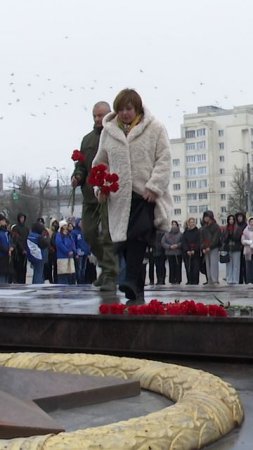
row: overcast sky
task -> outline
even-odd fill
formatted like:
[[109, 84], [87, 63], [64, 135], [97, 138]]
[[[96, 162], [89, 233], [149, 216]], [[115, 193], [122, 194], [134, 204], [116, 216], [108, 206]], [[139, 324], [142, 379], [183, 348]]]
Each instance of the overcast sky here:
[[70, 175], [73, 168], [71, 157], [73, 149], [79, 148], [81, 139], [93, 126], [91, 111], [95, 102], [105, 100], [111, 103], [118, 92], [125, 87], [135, 88], [141, 95], [145, 104], [158, 119], [164, 123], [171, 138], [180, 137], [180, 127], [185, 113], [196, 112], [198, 105], [212, 104], [226, 108], [253, 102], [252, 50], [253, 44], [253, 0], [130, 0], [126, 2], [119, 0], [0, 0], [0, 53], [1, 59], [0, 82], [0, 126], [1, 160], [0, 170], [5, 179], [12, 174], [28, 174], [35, 180], [48, 173], [46, 167], [66, 168], [60, 173]]

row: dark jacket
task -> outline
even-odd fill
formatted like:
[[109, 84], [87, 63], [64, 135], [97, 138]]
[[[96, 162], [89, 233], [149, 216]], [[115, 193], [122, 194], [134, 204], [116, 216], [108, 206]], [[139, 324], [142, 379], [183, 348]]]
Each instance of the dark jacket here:
[[221, 239], [222, 245], [225, 251], [226, 250], [231, 252], [240, 251], [242, 250], [241, 238], [243, 230], [246, 227], [242, 226], [244, 225], [240, 226], [236, 223], [232, 226], [229, 225], [229, 218], [231, 215], [227, 217], [227, 225], [224, 230], [223, 230]]
[[[29, 229], [25, 224], [26, 219], [26, 215], [23, 213], [19, 213], [17, 216], [17, 223], [15, 226], [15, 233], [13, 233], [13, 238], [16, 249], [16, 253], [19, 255], [23, 255], [26, 251], [26, 247], [27, 239], [29, 233]], [[25, 220], [22, 224], [19, 219], [23, 216]]]
[[79, 183], [81, 187], [83, 198], [84, 203], [97, 203], [97, 200], [94, 194], [93, 187], [88, 184], [86, 180], [87, 180], [87, 176], [92, 166], [92, 162], [97, 152], [102, 128], [97, 128], [95, 125], [93, 130], [83, 138], [81, 145], [80, 151], [82, 152], [85, 157], [85, 161], [81, 163], [77, 162], [72, 176], [77, 176], [81, 178]]
[[9, 233], [6, 228], [7, 227], [0, 227], [0, 274], [2, 275], [6, 275], [10, 273], [10, 260], [9, 256], [10, 242], [10, 237]]
[[[182, 234], [178, 227], [178, 230], [173, 231], [171, 230], [167, 232], [165, 232], [161, 240], [161, 244], [165, 249], [165, 254], [169, 256], [176, 255], [181, 255], [182, 253], [181, 245], [182, 241]], [[171, 245], [175, 245], [176, 243], [177, 247], [178, 248], [171, 248]]]
[[201, 249], [203, 249], [210, 248], [211, 250], [215, 248], [219, 248], [221, 245], [221, 231], [219, 225], [215, 222], [217, 221], [213, 221], [209, 224], [203, 225], [200, 230], [200, 243]]
[[195, 255], [199, 255], [200, 253], [200, 230], [196, 227], [192, 229], [188, 228], [184, 231], [182, 238], [182, 250], [183, 254], [187, 252], [188, 251], [193, 251], [194, 249]]

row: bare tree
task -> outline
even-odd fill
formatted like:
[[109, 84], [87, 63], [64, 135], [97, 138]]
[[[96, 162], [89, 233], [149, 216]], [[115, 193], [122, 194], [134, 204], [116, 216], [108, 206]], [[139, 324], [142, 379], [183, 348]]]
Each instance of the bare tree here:
[[34, 181], [25, 174], [24, 174], [20, 176], [13, 176], [8, 179], [8, 182], [12, 190], [9, 197], [6, 201], [5, 208], [9, 218], [10, 222], [15, 224], [18, 213], [23, 212], [27, 217], [27, 221], [29, 225], [39, 217], [43, 216], [44, 209], [45, 193], [49, 184], [50, 179], [45, 177], [40, 179], [39, 181]]
[[245, 171], [236, 167], [235, 168], [233, 178], [231, 184], [231, 188], [232, 192], [229, 197], [228, 204], [228, 209], [231, 213], [235, 213], [239, 211], [248, 211], [248, 196], [249, 194], [246, 189], [247, 183], [247, 175]]

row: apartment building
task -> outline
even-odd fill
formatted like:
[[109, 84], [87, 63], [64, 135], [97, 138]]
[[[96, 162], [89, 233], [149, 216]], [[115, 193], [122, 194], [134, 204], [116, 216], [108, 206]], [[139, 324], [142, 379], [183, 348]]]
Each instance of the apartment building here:
[[185, 115], [181, 130], [181, 138], [171, 140], [172, 167], [171, 192], [174, 202], [173, 218], [183, 225], [186, 219], [191, 216], [196, 218], [199, 225], [204, 211], [208, 209], [212, 209], [219, 224], [225, 224], [228, 212], [228, 200], [231, 193], [231, 182], [233, 178], [235, 167], [246, 170], [252, 167], [253, 163], [253, 105], [237, 106], [228, 110], [213, 106], [198, 107], [197, 113]]

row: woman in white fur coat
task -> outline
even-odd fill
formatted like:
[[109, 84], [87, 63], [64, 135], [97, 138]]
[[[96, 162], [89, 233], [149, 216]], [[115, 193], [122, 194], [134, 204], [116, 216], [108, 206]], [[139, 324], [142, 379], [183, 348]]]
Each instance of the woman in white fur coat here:
[[[125, 89], [116, 96], [113, 105], [114, 112], [108, 114], [103, 121], [103, 129], [97, 154], [93, 162], [93, 166], [102, 163], [107, 164], [110, 172], [116, 172], [119, 177], [119, 191], [110, 194], [108, 200], [109, 226], [112, 241], [116, 243], [122, 243], [121, 247], [126, 261], [126, 275], [125, 282], [120, 284], [119, 289], [125, 293], [126, 297], [132, 300], [136, 300], [139, 294], [143, 295], [144, 287], [139, 285], [140, 274], [147, 245], [155, 228], [164, 230], [168, 229], [170, 211], [172, 204], [169, 192], [169, 185], [171, 165], [171, 161], [168, 136], [164, 126], [158, 122], [142, 104], [141, 98], [137, 92], [131, 89]], [[99, 202], [104, 200], [98, 191]]]

